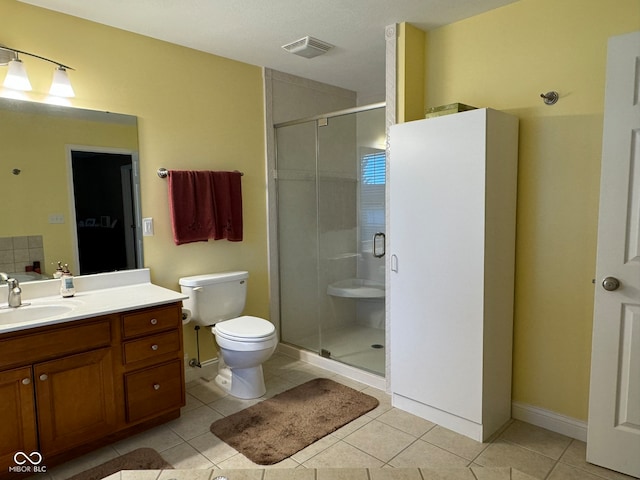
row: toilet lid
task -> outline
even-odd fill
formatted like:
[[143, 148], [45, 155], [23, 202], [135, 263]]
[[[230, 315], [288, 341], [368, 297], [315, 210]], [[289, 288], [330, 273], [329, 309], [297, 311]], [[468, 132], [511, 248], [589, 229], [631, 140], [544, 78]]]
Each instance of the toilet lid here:
[[250, 316], [242, 316], [240, 317], [220, 322], [215, 324], [215, 332], [223, 336], [235, 339], [261, 339], [273, 335], [275, 331], [275, 326], [270, 322], [261, 318]]

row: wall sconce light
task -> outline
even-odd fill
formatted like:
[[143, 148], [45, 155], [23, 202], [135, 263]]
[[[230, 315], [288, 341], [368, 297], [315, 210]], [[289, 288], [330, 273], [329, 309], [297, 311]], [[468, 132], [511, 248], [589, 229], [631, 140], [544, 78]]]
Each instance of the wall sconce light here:
[[7, 88], [14, 90], [27, 91], [33, 90], [27, 75], [25, 66], [19, 58], [19, 54], [26, 55], [52, 63], [57, 66], [54, 72], [52, 84], [49, 92], [51, 96], [62, 97], [74, 97], [75, 95], [66, 70], [74, 70], [73, 68], [56, 61], [37, 55], [27, 52], [0, 45], [0, 66], [8, 65], [8, 71], [3, 84]]

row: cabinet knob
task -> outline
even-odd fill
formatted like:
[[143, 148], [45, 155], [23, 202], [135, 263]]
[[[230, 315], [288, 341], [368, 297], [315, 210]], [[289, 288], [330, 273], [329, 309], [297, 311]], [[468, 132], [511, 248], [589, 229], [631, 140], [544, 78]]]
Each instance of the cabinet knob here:
[[158, 390], [160, 389], [160, 385], [156, 383], [156, 384], [153, 385], [154, 390]]
[[46, 381], [48, 379], [48, 375], [46, 374], [41, 374], [39, 377], [40, 380], [42, 381]]
[[151, 348], [153, 351], [157, 351], [159, 347], [157, 344], [153, 344], [151, 347]]
[[158, 322], [159, 321], [155, 318], [152, 318], [150, 321], [150, 322], [152, 325], [156, 325]]
[[22, 384], [27, 385], [29, 385], [31, 383], [31, 379], [29, 378], [25, 378], [22, 380]]

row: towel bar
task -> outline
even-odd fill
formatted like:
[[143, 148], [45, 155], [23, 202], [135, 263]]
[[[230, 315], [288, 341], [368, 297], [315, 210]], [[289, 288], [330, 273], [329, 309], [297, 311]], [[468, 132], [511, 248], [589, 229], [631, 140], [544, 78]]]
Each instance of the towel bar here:
[[[161, 168], [158, 168], [157, 173], [158, 177], [163, 179], [168, 177], [169, 173], [169, 171], [165, 168]], [[243, 172], [239, 172], [242, 177], [244, 174]]]

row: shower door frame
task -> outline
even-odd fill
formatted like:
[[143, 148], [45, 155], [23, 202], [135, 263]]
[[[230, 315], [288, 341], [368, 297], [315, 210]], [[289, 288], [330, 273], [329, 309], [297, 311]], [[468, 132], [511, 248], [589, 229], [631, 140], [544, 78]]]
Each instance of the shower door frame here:
[[[327, 113], [275, 124], [270, 132], [272, 136], [267, 136], [267, 152], [270, 159], [268, 167], [269, 211], [269, 242], [270, 275], [272, 298], [271, 307], [272, 319], [280, 331], [281, 329], [280, 255], [278, 198], [277, 141], [277, 129], [307, 123], [314, 122], [315, 128], [315, 158], [316, 162], [315, 175], [315, 188], [316, 206], [319, 202], [318, 177], [318, 161], [320, 156], [319, 151], [320, 145], [318, 131], [322, 124], [332, 118], [361, 113], [386, 107], [386, 102], [379, 102], [373, 104], [338, 110]], [[321, 355], [322, 343], [322, 329], [318, 322], [318, 351], [312, 350], [314, 354]], [[387, 372], [381, 377], [345, 363], [344, 367], [353, 368], [359, 370], [366, 376], [374, 375], [384, 382]], [[298, 348], [306, 348], [299, 345], [291, 344]], [[370, 383], [380, 384], [376, 379]], [[358, 219], [355, 227], [360, 227]], [[319, 275], [317, 267], [315, 274]], [[385, 362], [388, 363], [388, 354]]]

